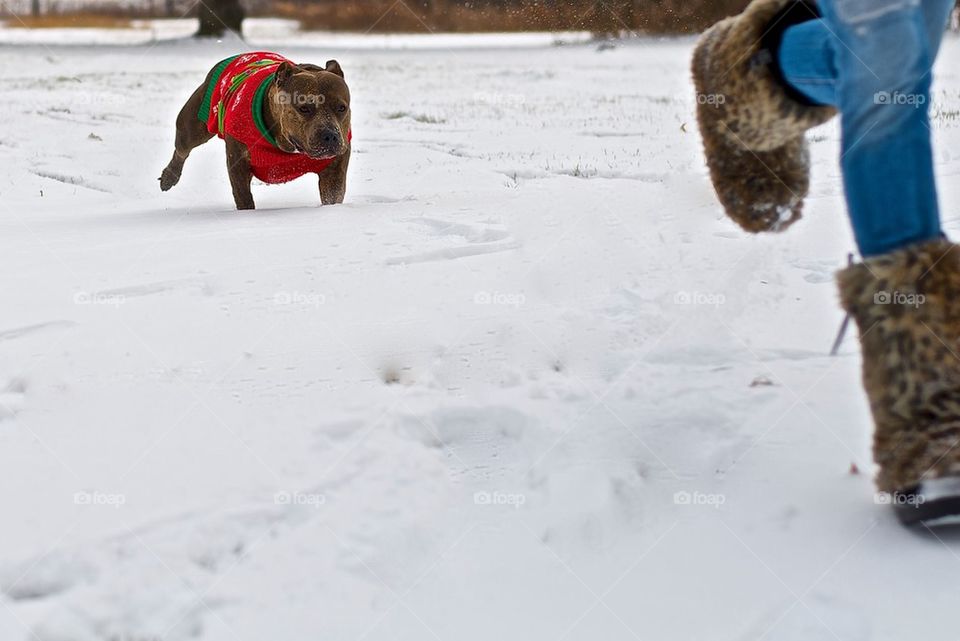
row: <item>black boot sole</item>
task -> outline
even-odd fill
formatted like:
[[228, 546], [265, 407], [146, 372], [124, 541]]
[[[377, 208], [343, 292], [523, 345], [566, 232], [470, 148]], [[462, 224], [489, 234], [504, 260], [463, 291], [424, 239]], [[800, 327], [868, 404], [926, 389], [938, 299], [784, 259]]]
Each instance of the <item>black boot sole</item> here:
[[891, 504], [900, 522], [906, 527], [935, 527], [960, 525], [960, 477], [947, 477], [923, 482], [911, 488], [893, 493], [890, 497]]

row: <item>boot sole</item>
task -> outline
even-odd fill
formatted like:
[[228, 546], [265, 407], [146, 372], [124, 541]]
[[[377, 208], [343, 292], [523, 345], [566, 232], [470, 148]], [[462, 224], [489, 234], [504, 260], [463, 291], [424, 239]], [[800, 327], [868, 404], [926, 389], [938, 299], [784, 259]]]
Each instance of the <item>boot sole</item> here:
[[932, 527], [955, 526], [960, 524], [960, 477], [946, 477], [922, 482], [916, 486], [892, 493], [892, 506], [901, 524], [908, 527]]

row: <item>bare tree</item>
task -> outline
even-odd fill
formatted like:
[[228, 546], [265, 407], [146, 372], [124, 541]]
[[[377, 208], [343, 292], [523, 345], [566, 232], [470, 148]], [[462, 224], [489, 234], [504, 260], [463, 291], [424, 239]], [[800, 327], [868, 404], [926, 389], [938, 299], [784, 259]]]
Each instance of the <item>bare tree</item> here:
[[242, 34], [242, 24], [245, 14], [239, 0], [200, 0], [198, 14], [200, 26], [196, 36], [203, 37], [223, 37], [228, 30], [238, 34]]

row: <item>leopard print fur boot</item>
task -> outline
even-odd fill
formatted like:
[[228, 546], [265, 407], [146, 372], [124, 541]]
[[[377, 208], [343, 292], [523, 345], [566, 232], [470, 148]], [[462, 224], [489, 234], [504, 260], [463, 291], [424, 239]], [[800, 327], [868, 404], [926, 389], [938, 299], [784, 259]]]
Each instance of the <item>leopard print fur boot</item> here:
[[811, 2], [794, 0], [754, 0], [742, 14], [720, 21], [701, 36], [693, 56], [692, 70], [697, 96], [697, 117], [712, 181], [720, 201], [729, 216], [748, 232], [782, 231], [800, 218], [804, 200], [809, 188], [809, 154], [804, 132], [827, 121], [837, 113], [833, 107], [812, 105], [781, 78], [776, 58], [781, 36], [789, 26], [818, 17], [817, 9]]
[[846, 268], [837, 274], [841, 301], [858, 325], [863, 358], [863, 380], [875, 423], [874, 458], [879, 467], [878, 489], [888, 495], [901, 520], [907, 524], [931, 524], [960, 516], [960, 246], [942, 239], [893, 251]]

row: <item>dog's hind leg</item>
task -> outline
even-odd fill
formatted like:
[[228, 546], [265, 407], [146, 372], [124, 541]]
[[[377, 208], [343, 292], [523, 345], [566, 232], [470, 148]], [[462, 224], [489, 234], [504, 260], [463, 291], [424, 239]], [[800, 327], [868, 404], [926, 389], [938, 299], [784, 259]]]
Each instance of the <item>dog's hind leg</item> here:
[[206, 123], [199, 119], [198, 115], [207, 87], [206, 81], [191, 96], [184, 105], [177, 118], [177, 123], [174, 154], [159, 179], [161, 190], [166, 191], [178, 183], [181, 176], [183, 165], [192, 150], [210, 140], [214, 136], [208, 131]]

